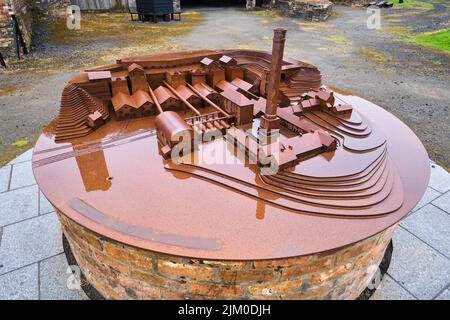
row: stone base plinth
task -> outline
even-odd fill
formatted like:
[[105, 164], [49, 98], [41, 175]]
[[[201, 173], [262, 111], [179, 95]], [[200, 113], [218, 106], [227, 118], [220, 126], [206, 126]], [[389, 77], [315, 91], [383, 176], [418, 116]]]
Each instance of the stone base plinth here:
[[66, 237], [77, 261], [88, 281], [107, 299], [355, 299], [361, 294], [373, 277], [383, 257], [384, 252], [390, 241], [395, 226], [365, 240], [339, 249], [312, 255], [282, 259], [245, 261], [225, 261], [198, 259], [162, 254], [129, 246], [101, 236], [83, 227], [59, 213], [59, 217]]

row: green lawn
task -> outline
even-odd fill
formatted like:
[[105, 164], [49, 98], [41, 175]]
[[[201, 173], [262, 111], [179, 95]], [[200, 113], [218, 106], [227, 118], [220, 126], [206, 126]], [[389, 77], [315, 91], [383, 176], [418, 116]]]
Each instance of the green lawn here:
[[425, 33], [413, 36], [409, 39], [409, 42], [416, 44], [434, 48], [447, 52], [450, 52], [450, 29], [446, 29], [448, 30], [443, 30], [429, 33]]
[[422, 0], [424, 1], [416, 0], [404, 0], [404, 2], [400, 4], [398, 0], [393, 0], [394, 6], [392, 7], [397, 8], [405, 8], [412, 9], [425, 10], [429, 10], [433, 9], [432, 1], [428, 0]]

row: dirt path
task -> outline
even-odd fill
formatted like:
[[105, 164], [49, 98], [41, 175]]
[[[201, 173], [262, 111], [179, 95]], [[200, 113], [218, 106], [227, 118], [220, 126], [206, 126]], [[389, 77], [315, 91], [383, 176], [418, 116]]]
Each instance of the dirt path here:
[[[74, 72], [90, 64], [103, 63], [123, 55], [165, 50], [175, 50], [209, 48], [253, 48], [270, 50], [272, 29], [279, 26], [289, 29], [286, 54], [317, 65], [323, 74], [324, 83], [359, 95], [382, 106], [397, 116], [413, 129], [425, 145], [431, 158], [449, 168], [450, 164], [450, 93], [448, 87], [449, 79], [450, 55], [402, 42], [399, 29], [410, 24], [410, 16], [399, 18], [396, 10], [383, 11], [382, 30], [368, 30], [366, 26], [367, 13], [362, 8], [336, 7], [337, 16], [325, 23], [310, 23], [265, 12], [248, 12], [238, 8], [216, 9], [198, 9], [184, 20], [183, 24], [129, 24], [127, 15], [97, 15], [95, 24], [86, 16], [82, 23], [82, 33], [75, 37], [59, 25], [43, 25], [40, 29], [40, 40], [30, 62], [21, 66], [22, 70], [0, 74], [0, 118], [0, 150], [2, 161], [18, 151], [10, 145], [19, 139], [33, 140], [37, 133], [57, 114], [60, 94], [65, 83]], [[426, 13], [421, 20], [415, 20], [416, 25], [431, 24], [440, 19], [440, 15]], [[448, 15], [447, 6], [440, 14]]]

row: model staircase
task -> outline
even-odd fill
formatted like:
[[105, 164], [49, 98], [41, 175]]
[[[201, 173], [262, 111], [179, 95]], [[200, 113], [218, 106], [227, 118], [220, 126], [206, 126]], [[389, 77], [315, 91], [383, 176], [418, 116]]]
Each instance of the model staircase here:
[[69, 84], [64, 88], [61, 100], [61, 106], [55, 133], [56, 134], [55, 139], [57, 141], [74, 138], [78, 138], [88, 134], [93, 130], [87, 123], [87, 117], [92, 113], [99, 111], [105, 120], [109, 116], [108, 107], [104, 102], [99, 99], [93, 97], [83, 89], [73, 84]]

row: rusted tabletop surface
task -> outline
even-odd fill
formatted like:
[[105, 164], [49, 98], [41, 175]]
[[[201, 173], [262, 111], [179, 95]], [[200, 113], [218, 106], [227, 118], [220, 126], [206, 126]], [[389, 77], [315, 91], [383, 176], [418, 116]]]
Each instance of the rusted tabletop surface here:
[[[405, 124], [383, 109], [359, 97], [335, 94], [337, 99], [349, 104], [363, 117], [370, 120], [367, 128], [375, 138], [373, 149], [364, 151], [364, 160], [358, 160], [358, 141], [352, 142], [350, 138], [332, 154], [327, 153], [302, 162], [290, 171], [264, 181], [274, 190], [280, 180], [297, 183], [296, 178], [326, 193], [341, 188], [342, 195], [360, 193], [359, 197], [350, 197], [348, 206], [335, 207], [333, 200], [339, 199], [339, 190], [334, 197], [307, 194], [308, 188], [303, 189], [304, 194], [314, 200], [312, 204], [304, 202], [290, 202], [282, 197], [286, 190], [273, 191], [258, 187], [264, 186], [250, 166], [234, 164], [235, 177], [212, 177], [215, 169], [226, 171], [226, 165], [205, 167], [175, 165], [159, 155], [153, 120], [149, 118], [121, 121], [111, 121], [88, 136], [65, 143], [54, 143], [54, 121], [46, 128], [34, 148], [33, 169], [35, 177], [42, 191], [56, 209], [83, 226], [102, 235], [133, 246], [175, 255], [212, 259], [238, 260], [243, 259], [271, 259], [305, 255], [337, 248], [369, 237], [396, 223], [408, 213], [422, 197], [429, 179], [429, 161], [426, 151], [417, 137]], [[352, 136], [358, 136], [356, 127], [352, 132]], [[369, 189], [379, 191], [364, 195]], [[357, 200], [370, 199], [369, 204]], [[348, 157], [347, 150], [352, 150], [352, 156]], [[245, 181], [252, 181], [254, 185], [247, 185]], [[359, 211], [351, 209], [360, 205]], [[311, 119], [319, 123], [321, 119]]]

